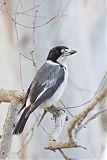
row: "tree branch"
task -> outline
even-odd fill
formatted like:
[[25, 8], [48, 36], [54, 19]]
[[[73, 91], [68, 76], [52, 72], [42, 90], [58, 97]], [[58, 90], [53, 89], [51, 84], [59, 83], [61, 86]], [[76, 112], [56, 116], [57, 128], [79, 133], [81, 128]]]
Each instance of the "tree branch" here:
[[69, 124], [68, 129], [68, 142], [62, 143], [63, 142], [58, 143], [54, 142], [50, 144], [49, 145], [46, 149], [49, 149], [54, 150], [59, 149], [70, 148], [81, 147], [85, 149], [86, 148], [79, 145], [78, 146], [76, 141], [75, 143], [75, 138], [78, 132], [77, 130], [77, 132], [73, 132], [77, 124], [78, 126], [86, 117], [95, 107], [107, 94], [107, 87], [105, 87], [99, 94], [95, 96], [95, 97], [85, 109], [76, 116], [74, 116], [72, 120]]
[[18, 110], [17, 110], [21, 104], [18, 100], [14, 98], [10, 104], [8, 110], [7, 114], [3, 128], [3, 130], [1, 138], [0, 149], [0, 159], [1, 159], [5, 160], [7, 156], [8, 157], [9, 157], [10, 151], [12, 140], [12, 134], [15, 124], [14, 124], [16, 120], [17, 116], [17, 114]]
[[[49, 112], [54, 115], [55, 119], [55, 126], [53, 131], [50, 137], [49, 143], [47, 148], [46, 149], [56, 150], [57, 149], [72, 148], [79, 147], [86, 148], [79, 145], [75, 142], [75, 139], [79, 130], [80, 129], [76, 130], [76, 126], [80, 128], [81, 124], [87, 116], [95, 107], [107, 94], [107, 87], [105, 87], [99, 94], [95, 96], [95, 98], [91, 101], [89, 105], [85, 107], [85, 109], [77, 115], [73, 117], [68, 127], [68, 141], [64, 143], [62, 142], [58, 143], [58, 139], [60, 134], [61, 134], [64, 123], [66, 120], [66, 115], [63, 111], [56, 108], [55, 106], [46, 109], [48, 110], [45, 111]], [[1, 143], [0, 150], [1, 155], [0, 156], [4, 156], [4, 153], [6, 153], [5, 157], [6, 156], [7, 156], [10, 150], [9, 148], [11, 144], [11, 142], [13, 126], [15, 119], [17, 111], [17, 109], [23, 100], [25, 94], [21, 92], [17, 91], [9, 90], [11, 91], [1, 89], [0, 92], [0, 102], [11, 102], [9, 107], [7, 116], [5, 122], [2, 137]], [[43, 117], [42, 117], [40, 121], [41, 121]], [[99, 114], [102, 113], [101, 111]], [[5, 150], [6, 152], [2, 151]], [[7, 145], [8, 144], [10, 145]]]
[[18, 99], [19, 101], [23, 101], [25, 94], [26, 93], [14, 90], [8, 90], [0, 89], [0, 103], [3, 102], [11, 102], [13, 99], [14, 98]]

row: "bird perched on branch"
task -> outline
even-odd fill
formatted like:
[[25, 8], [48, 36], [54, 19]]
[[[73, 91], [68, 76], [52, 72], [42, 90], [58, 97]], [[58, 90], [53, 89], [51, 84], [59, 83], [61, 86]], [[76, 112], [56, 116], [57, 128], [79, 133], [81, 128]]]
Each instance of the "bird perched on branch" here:
[[68, 71], [66, 63], [69, 57], [76, 52], [75, 50], [71, 50], [64, 46], [59, 46], [55, 47], [50, 50], [46, 61], [38, 71], [32, 82], [29, 87], [25, 96], [24, 102], [22, 107], [19, 112], [21, 112], [24, 108], [24, 110], [19, 120], [14, 129], [13, 134], [21, 134], [27, 121], [30, 115], [36, 108], [40, 106], [44, 108], [46, 107], [50, 107], [58, 102], [64, 91], [67, 83], [68, 75]]

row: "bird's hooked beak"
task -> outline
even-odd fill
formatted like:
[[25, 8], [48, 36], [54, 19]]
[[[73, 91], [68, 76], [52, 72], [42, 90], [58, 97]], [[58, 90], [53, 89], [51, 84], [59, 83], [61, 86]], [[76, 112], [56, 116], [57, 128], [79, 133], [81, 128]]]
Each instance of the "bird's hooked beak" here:
[[75, 50], [69, 50], [65, 52], [64, 51], [63, 56], [69, 56], [78, 52]]
[[70, 53], [70, 55], [77, 53], [77, 51], [76, 50], [72, 50], [68, 53]]

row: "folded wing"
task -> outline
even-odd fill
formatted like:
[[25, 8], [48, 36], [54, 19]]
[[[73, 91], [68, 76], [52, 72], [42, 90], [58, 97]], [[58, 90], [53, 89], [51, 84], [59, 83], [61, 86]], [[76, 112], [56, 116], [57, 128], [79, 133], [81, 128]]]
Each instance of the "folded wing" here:
[[39, 70], [36, 75], [30, 86], [30, 88], [29, 88], [27, 93], [25, 97], [24, 107], [22, 107], [23, 109], [26, 105], [27, 98], [30, 98], [31, 105], [26, 115], [28, 117], [41, 103], [52, 96], [55, 92], [59, 86], [60, 86], [64, 79], [64, 68], [58, 64], [54, 65], [46, 62]]

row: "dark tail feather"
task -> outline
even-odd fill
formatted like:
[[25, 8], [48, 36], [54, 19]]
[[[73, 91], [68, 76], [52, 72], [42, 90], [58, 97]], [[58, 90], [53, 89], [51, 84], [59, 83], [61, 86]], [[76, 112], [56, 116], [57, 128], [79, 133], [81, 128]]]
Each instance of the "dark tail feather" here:
[[13, 132], [13, 134], [18, 134], [22, 133], [22, 132], [29, 117], [29, 115], [26, 119], [25, 117], [27, 112], [28, 112], [29, 108], [28, 106], [27, 109], [26, 107], [22, 114], [18, 122], [17, 123]]

